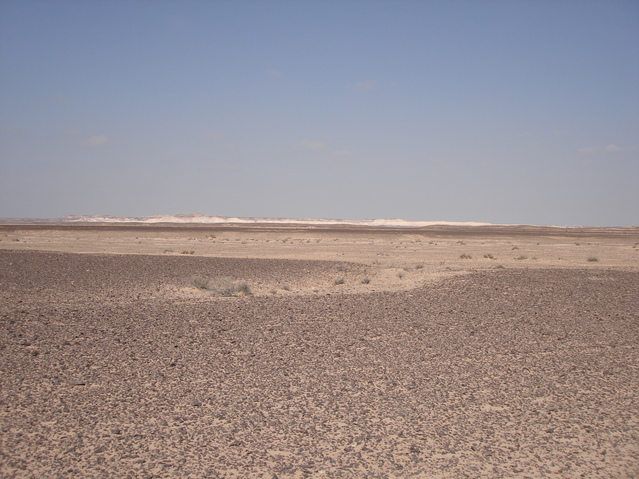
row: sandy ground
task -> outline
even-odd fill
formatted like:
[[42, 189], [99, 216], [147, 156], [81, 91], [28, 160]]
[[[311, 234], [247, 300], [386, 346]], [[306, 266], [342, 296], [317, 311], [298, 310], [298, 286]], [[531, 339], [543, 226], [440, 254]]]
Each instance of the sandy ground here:
[[[413, 289], [434, 280], [475, 271], [505, 268], [535, 269], [540, 268], [597, 268], [639, 271], [639, 228], [612, 229], [570, 229], [535, 227], [435, 227], [415, 229], [369, 228], [342, 228], [227, 226], [123, 226], [105, 225], [101, 227], [68, 225], [55, 227], [0, 224], [0, 249], [53, 251], [79, 253], [108, 253], [229, 258], [324, 260], [359, 264], [363, 277], [351, 277], [336, 289], [341, 292], [369, 292]], [[255, 295], [270, 294], [274, 289], [279, 293], [323, 293], [335, 291], [333, 282], [340, 279], [339, 275], [327, 283], [324, 278], [315, 280], [311, 274], [288, 281], [289, 291], [282, 290], [279, 283], [251, 285]]]
[[[5, 477], [371, 477], [639, 477], [639, 232], [635, 230], [566, 230], [546, 228], [427, 228], [418, 230], [228, 227], [109, 227], [0, 225], [0, 476]], [[221, 297], [219, 284], [247, 284], [251, 294]]]

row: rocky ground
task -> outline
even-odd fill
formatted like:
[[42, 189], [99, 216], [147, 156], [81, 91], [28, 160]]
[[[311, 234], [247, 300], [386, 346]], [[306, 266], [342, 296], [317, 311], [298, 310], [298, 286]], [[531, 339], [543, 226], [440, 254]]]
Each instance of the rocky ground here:
[[[335, 280], [359, 283], [368, 273], [366, 265], [345, 262], [146, 255], [116, 255], [0, 250], [0, 476], [5, 477], [223, 477], [227, 478], [380, 477], [584, 477], [639, 477], [639, 272], [600, 268], [498, 268], [442, 279], [411, 290], [344, 294]], [[265, 294], [225, 298], [191, 286], [193, 276], [245, 281]], [[286, 287], [270, 295], [268, 288], [289, 283], [309, 287], [329, 284], [317, 294], [286, 294]]]

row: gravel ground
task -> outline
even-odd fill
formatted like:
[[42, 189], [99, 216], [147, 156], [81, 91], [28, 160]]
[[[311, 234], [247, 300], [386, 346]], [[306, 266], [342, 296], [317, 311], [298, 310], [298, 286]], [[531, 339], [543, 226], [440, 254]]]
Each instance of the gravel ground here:
[[391, 478], [420, 477], [639, 477], [639, 273], [609, 270], [499, 269], [448, 279], [412, 291], [360, 294], [281, 295], [223, 298], [204, 295], [186, 300], [166, 293], [202, 271], [256, 283], [330, 281], [342, 264], [328, 262], [51, 253], [0, 251], [0, 476], [4, 477], [215, 477], [238, 478], [368, 477]]

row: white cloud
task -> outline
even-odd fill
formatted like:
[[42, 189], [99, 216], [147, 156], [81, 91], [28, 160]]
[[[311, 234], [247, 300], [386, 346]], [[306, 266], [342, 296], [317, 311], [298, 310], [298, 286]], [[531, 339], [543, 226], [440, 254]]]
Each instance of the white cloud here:
[[90, 147], [98, 147], [106, 145], [109, 141], [106, 135], [93, 135], [90, 137], [85, 141], [81, 143], [81, 146]]
[[279, 78], [284, 75], [283, 74], [282, 72], [275, 70], [271, 69], [266, 71], [266, 75], [270, 78]]
[[298, 150], [319, 150], [324, 148], [325, 146], [323, 142], [315, 140], [304, 140], [294, 144], [294, 148]]
[[578, 151], [584, 154], [591, 155], [595, 154], [597, 151], [597, 147], [583, 147], [585, 148], [580, 148]]
[[343, 157], [348, 157], [352, 156], [353, 153], [349, 150], [335, 150], [331, 152], [334, 156]]
[[370, 81], [360, 82], [355, 84], [354, 87], [359, 90], [365, 91], [369, 91], [372, 90], [376, 88], [376, 82], [371, 80]]
[[594, 155], [600, 151], [603, 151], [607, 153], [616, 153], [624, 151], [631, 151], [635, 148], [631, 147], [621, 147], [614, 144], [610, 144], [603, 148], [595, 146], [580, 148], [578, 151], [584, 154], [590, 155]]

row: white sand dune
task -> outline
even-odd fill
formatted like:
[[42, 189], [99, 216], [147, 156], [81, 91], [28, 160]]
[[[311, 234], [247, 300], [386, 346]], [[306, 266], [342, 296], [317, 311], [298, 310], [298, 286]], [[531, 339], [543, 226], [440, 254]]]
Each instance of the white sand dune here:
[[183, 215], [165, 215], [130, 217], [123, 217], [104, 215], [96, 215], [86, 216], [82, 215], [72, 216], [66, 216], [60, 219], [64, 222], [103, 223], [186, 223], [209, 224], [296, 224], [319, 225], [351, 225], [385, 227], [420, 227], [438, 225], [479, 226], [490, 225], [490, 223], [470, 222], [424, 221], [411, 221], [400, 219], [347, 220], [339, 219], [288, 218], [267, 218], [245, 217], [209, 216], [198, 214], [185, 214]]

